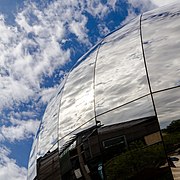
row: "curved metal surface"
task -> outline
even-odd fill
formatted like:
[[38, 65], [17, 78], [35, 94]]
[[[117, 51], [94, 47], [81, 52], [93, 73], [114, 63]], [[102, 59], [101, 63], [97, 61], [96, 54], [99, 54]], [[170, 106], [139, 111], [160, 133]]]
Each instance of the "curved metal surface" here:
[[161, 9], [161, 11], [157, 10], [151, 11], [144, 14], [142, 18], [142, 26], [143, 44], [145, 52], [146, 61], [148, 69], [152, 90], [155, 91], [177, 86], [180, 86], [180, 70], [179, 66], [180, 48], [180, 37], [179, 39], [180, 31], [180, 3], [172, 6], [167, 6]]
[[95, 116], [94, 111], [94, 91], [93, 86], [94, 72], [94, 68], [97, 51], [97, 47], [86, 59], [86, 60], [81, 62], [76, 68], [72, 70], [69, 75], [63, 91], [63, 94], [61, 102], [59, 118], [60, 119], [59, 126], [59, 139], [63, 138], [64, 137], [72, 131], [81, 126], [85, 123], [87, 122]]
[[[142, 54], [140, 35], [140, 18], [138, 17], [125, 26], [109, 35], [82, 58], [78, 61], [74, 68], [69, 74], [65, 84], [61, 85], [57, 93], [48, 105], [42, 120], [38, 137], [34, 141], [29, 159], [28, 172], [28, 179], [31, 180], [36, 176], [36, 162], [37, 158], [45, 156], [49, 150], [51, 152], [58, 148], [61, 160], [65, 161], [66, 156], [70, 150], [80, 150], [79, 144], [86, 143], [88, 138], [99, 147], [96, 153], [100, 153], [101, 148], [97, 136], [97, 131], [102, 135], [101, 140], [106, 137], [102, 132], [106, 132], [110, 133], [108, 136], [112, 136], [107, 126], [113, 128], [117, 124], [119, 128], [122, 123], [133, 124], [133, 120], [144, 123], [143, 127], [146, 127], [146, 121], [141, 119], [148, 117], [154, 117], [154, 122], [155, 132], [149, 129], [152, 134], [144, 134], [147, 144], [152, 144], [152, 137], [157, 139], [153, 142], [161, 142], [161, 148], [163, 148], [159, 132], [156, 130], [159, 128], [158, 123], [154, 109], [155, 108], [161, 128], [164, 129], [174, 120], [180, 119], [179, 112], [179, 101], [180, 93], [179, 89], [180, 83], [180, 70], [179, 65], [180, 49], [180, 10], [180, 4], [166, 7], [148, 12], [143, 15], [141, 24], [143, 44], [147, 66], [147, 70], [151, 84], [148, 84], [144, 61]], [[112, 139], [103, 141], [104, 145], [114, 140], [118, 141], [123, 140], [123, 149], [127, 146], [123, 134], [118, 138], [112, 137]], [[88, 176], [84, 168], [83, 170], [84, 176]], [[150, 94], [154, 99], [154, 108]], [[119, 135], [119, 131], [114, 130], [114, 133]], [[149, 85], [152, 89], [152, 95], [149, 89]], [[75, 169], [76, 173], [78, 173], [78, 169]], [[128, 130], [124, 132], [129, 134]], [[67, 169], [62, 170], [67, 172]]]
[[139, 27], [140, 27], [139, 17], [133, 21], [125, 26], [121, 29], [107, 37], [103, 42], [101, 46], [98, 54], [96, 70], [95, 83], [95, 91], [96, 109], [97, 115], [110, 109], [124, 104], [137, 98], [149, 93], [144, 64], [143, 60], [141, 47]]

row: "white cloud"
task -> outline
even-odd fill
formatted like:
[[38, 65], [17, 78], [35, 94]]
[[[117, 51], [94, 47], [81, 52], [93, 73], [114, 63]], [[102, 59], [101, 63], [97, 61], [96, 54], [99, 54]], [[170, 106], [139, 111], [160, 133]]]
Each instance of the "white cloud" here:
[[69, 24], [69, 30], [76, 35], [79, 41], [89, 44], [88, 39], [87, 32], [86, 34], [87, 30], [85, 27], [86, 22], [87, 24], [87, 19], [86, 17], [82, 17], [84, 18], [80, 21], [82, 22], [78, 22], [74, 20]]
[[41, 100], [43, 103], [48, 103], [49, 101], [56, 92], [57, 91], [57, 87], [56, 86], [51, 88], [46, 88], [44, 89], [40, 92]]
[[101, 35], [105, 36], [106, 35], [109, 33], [110, 33], [110, 31], [106, 25], [104, 24], [100, 24], [99, 23], [98, 28], [101, 33]]
[[139, 8], [140, 11], [143, 12], [153, 9], [156, 7], [152, 2], [151, 0], [128, 0], [129, 3], [135, 8]]
[[37, 112], [35, 111], [30, 110], [26, 111], [20, 110], [20, 112], [15, 112], [13, 111], [9, 113], [9, 118], [11, 122], [13, 118], [14, 119], [27, 119], [27, 120], [31, 118], [36, 119], [37, 117]]
[[0, 136], [4, 138], [0, 138], [2, 140], [9, 140], [11, 142], [23, 140], [29, 138], [30, 138], [35, 134], [37, 130], [39, 125], [39, 121], [35, 120], [22, 120], [12, 119], [10, 120], [12, 125], [11, 126], [7, 126], [3, 125], [0, 129]]
[[160, 7], [161, 6], [167, 5], [175, 2], [180, 2], [177, 0], [152, 0], [153, 3]]
[[[104, 17], [108, 12], [110, 9], [110, 5], [112, 5], [112, 4], [106, 3], [107, 4], [103, 4], [99, 1], [93, 0], [92, 1], [88, 1], [86, 2], [87, 4], [87, 8], [88, 6], [87, 10], [91, 15], [96, 16], [100, 18]], [[115, 2], [113, 2], [113, 3], [114, 6]]]
[[153, 9], [157, 7], [151, 0], [128, 0], [128, 2], [131, 6], [128, 10], [128, 15], [124, 21], [123, 20], [122, 24], [126, 24], [127, 23], [131, 20], [137, 16], [137, 14], [135, 13], [133, 8], [139, 8], [140, 12], [142, 13]]
[[110, 0], [107, 2], [110, 6], [110, 8], [111, 6], [114, 11], [115, 9], [115, 5], [116, 7], [117, 0]]
[[17, 165], [15, 160], [8, 157], [9, 154], [11, 153], [10, 150], [5, 147], [0, 147], [0, 179], [3, 180], [16, 180], [14, 179], [19, 180], [25, 180], [27, 175], [27, 169], [23, 167], [20, 167]]
[[1, 81], [0, 88], [0, 98], [1, 100], [0, 105], [0, 109], [2, 109], [4, 107], [8, 107], [12, 105], [16, 99], [21, 102], [28, 100], [29, 97], [34, 95], [34, 94], [33, 90], [29, 88], [28, 84], [20, 80], [14, 80], [14, 78], [7, 76], [4, 77], [0, 76], [0, 83]]

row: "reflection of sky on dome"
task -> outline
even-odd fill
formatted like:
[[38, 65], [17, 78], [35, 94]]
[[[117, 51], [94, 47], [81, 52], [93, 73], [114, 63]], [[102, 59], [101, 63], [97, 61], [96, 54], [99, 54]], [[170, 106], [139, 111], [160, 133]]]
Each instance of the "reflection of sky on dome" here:
[[45, 112], [41, 123], [39, 137], [38, 152], [38, 156], [42, 156], [56, 144], [58, 140], [58, 133], [59, 115], [59, 108], [61, 100], [62, 94], [63, 86], [66, 80], [64, 80], [64, 81], [58, 89], [57, 94], [52, 98], [47, 107]]
[[129, 121], [135, 119], [152, 116], [156, 115], [155, 114], [152, 103], [151, 98], [150, 96], [145, 96], [147, 97], [144, 97], [135, 101], [125, 105], [121, 107], [109, 112], [97, 117], [97, 120], [102, 122], [101, 123], [101, 124], [108, 125], [125, 122], [125, 121]]
[[37, 159], [37, 158], [45, 155], [49, 150], [51, 151], [55, 150], [58, 146], [57, 147], [58, 137], [58, 126], [59, 116], [58, 118], [59, 112], [59, 108], [58, 108], [60, 105], [62, 92], [63, 86], [66, 80], [66, 78], [59, 87], [55, 96], [49, 102], [45, 112], [40, 126], [40, 130], [35, 140], [34, 141], [31, 152], [29, 160], [28, 169], [28, 179], [32, 179], [35, 177], [36, 163], [35, 159]]
[[35, 138], [33, 143], [32, 146], [32, 147], [29, 159], [28, 170], [28, 179], [33, 179], [36, 175], [36, 166], [37, 152], [38, 145], [37, 138]]
[[[35, 166], [35, 158], [42, 156], [50, 149], [55, 148], [59, 145], [60, 152], [74, 138], [76, 134], [95, 125], [95, 114], [97, 115], [96, 119], [101, 122], [104, 126], [112, 124], [124, 122], [136, 119], [155, 115], [147, 80], [140, 39], [140, 16], [122, 28], [106, 37], [101, 43], [94, 48], [78, 61], [74, 68], [68, 76], [62, 92], [57, 94], [49, 103], [42, 121], [39, 136], [38, 153], [35, 144], [33, 146], [29, 163], [29, 174], [34, 175]], [[180, 26], [180, 22], [177, 18], [177, 8], [173, 7], [170, 14], [164, 7], [162, 13], [156, 10], [149, 13], [145, 13], [142, 18], [142, 24], [143, 42], [147, 64], [148, 73], [149, 73], [152, 90], [156, 91], [172, 87], [177, 86], [180, 81], [178, 64], [180, 41], [178, 38]], [[179, 97], [180, 93], [179, 88], [154, 93], [153, 95], [161, 128], [165, 127], [173, 120], [179, 119], [178, 109], [180, 102]]]
[[142, 52], [140, 42], [139, 31], [140, 23], [138, 18], [132, 22], [116, 32], [112, 34], [106, 38], [101, 46], [98, 54], [96, 70], [95, 83], [95, 98], [97, 104], [96, 108], [97, 114], [101, 113], [115, 107], [126, 103], [139, 97], [149, 93], [149, 89], [148, 89], [144, 65], [142, 56]]
[[146, 59], [152, 88], [153, 92], [154, 91], [180, 85], [180, 69], [179, 65], [180, 49], [180, 41], [179, 37], [180, 31], [180, 20], [179, 22], [180, 15], [179, 11], [180, 7], [180, 3], [175, 6], [167, 7], [162, 8], [162, 11], [158, 12], [157, 10], [152, 11], [144, 14], [142, 20], [142, 24], [143, 40], [145, 52]]
[[61, 102], [60, 112], [59, 119], [60, 117], [59, 132], [59, 137], [61, 138], [87, 121], [94, 117], [94, 92], [93, 88], [94, 70], [94, 65], [96, 57], [97, 51], [98, 50], [94, 51], [89, 57], [73, 70], [69, 75], [67, 81], [65, 85]]
[[60, 101], [61, 95], [60, 95], [56, 97], [49, 103], [42, 121], [41, 126], [40, 132], [39, 135], [39, 139], [38, 152], [39, 156], [43, 156], [57, 141], [58, 137], [57, 138], [58, 113], [58, 109]]

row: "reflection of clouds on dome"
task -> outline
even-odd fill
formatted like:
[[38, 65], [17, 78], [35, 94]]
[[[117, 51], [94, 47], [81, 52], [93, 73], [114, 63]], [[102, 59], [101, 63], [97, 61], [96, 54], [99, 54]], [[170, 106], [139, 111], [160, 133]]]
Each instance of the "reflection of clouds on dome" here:
[[[108, 110], [126, 103], [139, 97], [149, 93], [146, 78], [145, 70], [142, 56], [142, 52], [140, 43], [139, 30], [139, 17], [133, 21], [114, 33], [109, 36], [105, 38], [100, 48], [97, 59], [96, 71], [95, 82], [95, 100], [97, 104], [96, 108], [97, 114], [104, 112]], [[140, 83], [144, 80], [145, 84]]]
[[102, 122], [102, 124], [107, 125], [115, 124], [116, 123], [123, 122], [135, 119], [151, 116], [154, 116], [155, 114], [150, 96], [146, 96], [142, 98], [132, 102], [126, 104], [107, 113], [105, 113], [97, 117], [97, 120]]
[[58, 89], [58, 92], [61, 92], [59, 93], [57, 93], [51, 100], [47, 107], [43, 118], [41, 123], [40, 132], [38, 135], [39, 137], [39, 143], [38, 145], [39, 149], [38, 153], [40, 157], [41, 156], [45, 154], [56, 142], [57, 144], [58, 136], [58, 127], [57, 125], [59, 120], [58, 119], [59, 108], [58, 107], [60, 106], [62, 91], [62, 87]]
[[[150, 12], [145, 13], [142, 19], [142, 32], [145, 54], [149, 76], [151, 84], [152, 90], [154, 92], [162, 90], [179, 86], [180, 74], [179, 62], [180, 52], [180, 45], [179, 32], [180, 24], [179, 17], [180, 19], [179, 10], [179, 4], [170, 7], [166, 6], [162, 8], [161, 12], [159, 12], [156, 9]], [[164, 92], [160, 92], [156, 94], [154, 94], [154, 98], [160, 123], [162, 127], [166, 127], [170, 122], [170, 121], [179, 119], [178, 107], [179, 101], [180, 92], [177, 87], [177, 89], [169, 90]]]
[[96, 125], [96, 120], [104, 126], [112, 125], [140, 118], [157, 116], [159, 120], [161, 128], [164, 128], [173, 120], [179, 119], [178, 109], [180, 91], [178, 91], [177, 81], [179, 81], [179, 73], [178, 63], [180, 42], [179, 39], [180, 19], [178, 13], [180, 4], [167, 8], [165, 7], [160, 10], [155, 10], [148, 12], [133, 20], [127, 25], [105, 37], [97, 46], [86, 54], [83, 58], [79, 60], [75, 67], [68, 75], [65, 83], [61, 86], [62, 92], [56, 94], [47, 107], [41, 124], [40, 131], [35, 142], [37, 141], [37, 146], [33, 146], [30, 161], [28, 174], [30, 179], [32, 170], [36, 166], [36, 162], [31, 160], [44, 155], [50, 150], [51, 151], [58, 147], [60, 151], [79, 133], [91, 127]]
[[60, 138], [64, 136], [82, 124], [94, 117], [94, 91], [93, 86], [95, 59], [96, 59], [97, 49], [94, 52], [88, 56], [87, 59], [77, 66], [69, 75], [63, 91], [63, 95], [61, 101], [60, 112], [59, 117], [60, 121], [59, 126], [59, 130]]
[[152, 87], [152, 90], [155, 91], [176, 86], [178, 81], [180, 80], [180, 71], [179, 64], [180, 48], [179, 29], [180, 25], [178, 7], [174, 6], [170, 9], [165, 6], [161, 12], [154, 10], [145, 14], [142, 19], [142, 26], [143, 38], [144, 46], [145, 53], [149, 74]]
[[38, 140], [35, 136], [32, 146], [32, 147], [29, 158], [28, 169], [28, 178], [31, 179], [35, 177], [36, 175], [36, 163], [38, 146], [37, 142], [38, 144]]

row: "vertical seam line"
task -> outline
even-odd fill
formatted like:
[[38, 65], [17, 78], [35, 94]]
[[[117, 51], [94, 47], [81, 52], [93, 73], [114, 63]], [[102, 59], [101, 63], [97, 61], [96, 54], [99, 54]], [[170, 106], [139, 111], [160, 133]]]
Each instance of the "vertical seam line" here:
[[157, 115], [157, 111], [156, 111], [154, 99], [152, 93], [153, 95], [150, 81], [148, 70], [146, 61], [145, 52], [143, 44], [142, 29], [141, 20], [142, 22], [142, 15], [144, 14], [141, 14], [140, 17], [140, 38], [141, 42], [140, 40], [141, 44], [142, 52], [144, 64], [146, 73], [147, 81], [148, 81], [148, 85], [149, 89], [152, 102], [155, 114], [156, 117]]
[[[150, 92], [150, 94], [154, 110], [155, 114], [156, 117], [158, 122], [160, 134], [162, 140], [162, 144], [164, 148], [164, 151], [166, 158], [169, 168], [170, 168], [170, 163], [169, 165], [168, 158], [168, 157], [165, 146], [165, 142], [164, 142], [160, 126], [159, 121], [157, 115], [156, 107], [155, 104], [152, 90], [150, 80], [148, 71], [147, 66], [146, 60], [144, 47], [143, 44], [142, 29], [141, 23], [142, 21], [142, 15], [144, 14], [141, 14], [140, 17], [140, 35], [141, 43], [143, 58], [145, 67], [146, 75], [147, 79]], [[171, 169], [170, 169], [171, 175], [174, 180], [174, 177], [173, 177]]]
[[94, 97], [93, 96], [94, 110], [94, 115], [96, 126], [97, 124], [96, 116], [97, 116], [96, 110], [96, 106], [95, 93], [95, 82], [96, 72], [97, 60], [99, 52], [101, 45], [104, 40], [103, 38], [99, 44], [99, 47], [98, 47], [95, 59], [94, 69], [93, 76], [93, 89], [94, 93], [93, 91]]

